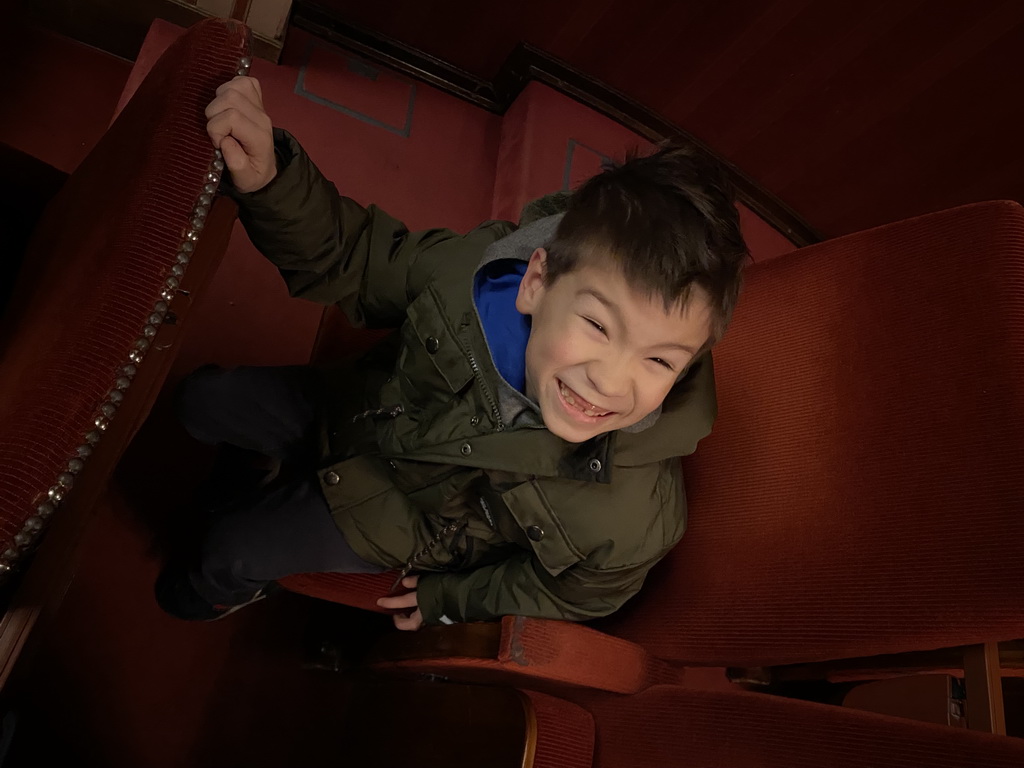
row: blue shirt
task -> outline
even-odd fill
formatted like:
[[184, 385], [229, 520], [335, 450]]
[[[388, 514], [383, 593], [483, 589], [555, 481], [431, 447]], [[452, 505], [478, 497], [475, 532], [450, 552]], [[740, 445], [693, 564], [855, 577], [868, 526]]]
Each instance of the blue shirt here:
[[514, 388], [525, 393], [525, 354], [530, 332], [530, 317], [521, 314], [515, 306], [520, 284], [527, 269], [527, 262], [515, 259], [500, 259], [483, 266], [474, 280], [474, 297], [484, 333], [491, 351], [492, 358], [500, 375]]

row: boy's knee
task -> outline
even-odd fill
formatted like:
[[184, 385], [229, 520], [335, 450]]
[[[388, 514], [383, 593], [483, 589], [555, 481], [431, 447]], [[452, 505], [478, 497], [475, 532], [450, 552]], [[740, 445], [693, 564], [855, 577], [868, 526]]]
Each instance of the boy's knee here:
[[227, 577], [232, 580], [251, 578], [247, 571], [247, 564], [252, 560], [253, 554], [247, 546], [245, 532], [240, 530], [235, 526], [220, 524], [214, 524], [205, 537], [200, 552], [200, 566], [205, 578], [209, 580], [220, 581]]
[[205, 441], [201, 425], [209, 420], [208, 413], [217, 409], [223, 395], [223, 381], [226, 370], [215, 365], [207, 365], [197, 369], [181, 381], [176, 388], [173, 400], [173, 407], [176, 418], [194, 438]]

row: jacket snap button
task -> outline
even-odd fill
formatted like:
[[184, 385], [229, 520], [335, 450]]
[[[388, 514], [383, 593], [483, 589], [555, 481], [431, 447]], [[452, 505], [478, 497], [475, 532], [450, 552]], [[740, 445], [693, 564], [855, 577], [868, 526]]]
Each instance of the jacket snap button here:
[[431, 336], [426, 339], [425, 344], [426, 350], [431, 354], [435, 354], [439, 349], [440, 345], [439, 340], [435, 337]]
[[472, 426], [476, 426], [478, 425], [480, 420], [478, 416], [475, 416], [471, 417], [470, 422]]
[[538, 542], [544, 538], [544, 531], [540, 526], [532, 525], [526, 529], [527, 536], [533, 541]]
[[460, 451], [463, 455], [467, 456], [472, 453], [472, 446], [467, 442], [461, 445]]
[[337, 485], [340, 481], [340, 477], [335, 471], [329, 471], [323, 475], [323, 479], [325, 483], [330, 486]]
[[596, 473], [600, 472], [602, 468], [602, 464], [600, 460], [595, 458], [590, 460], [589, 464], [589, 468], [592, 472]]

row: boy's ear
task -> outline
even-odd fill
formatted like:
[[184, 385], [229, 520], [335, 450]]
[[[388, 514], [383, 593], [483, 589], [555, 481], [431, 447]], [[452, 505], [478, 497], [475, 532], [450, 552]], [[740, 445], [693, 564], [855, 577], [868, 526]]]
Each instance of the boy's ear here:
[[531, 255], [526, 272], [521, 281], [516, 301], [516, 308], [522, 315], [531, 315], [536, 311], [545, 288], [544, 279], [545, 274], [547, 253], [544, 248], [537, 248]]

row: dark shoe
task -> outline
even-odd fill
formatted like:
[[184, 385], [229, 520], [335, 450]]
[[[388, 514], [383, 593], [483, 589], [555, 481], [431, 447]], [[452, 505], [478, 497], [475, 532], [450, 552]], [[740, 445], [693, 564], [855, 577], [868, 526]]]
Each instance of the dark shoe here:
[[275, 582], [271, 582], [246, 601], [235, 605], [217, 605], [209, 603], [194, 588], [185, 566], [178, 562], [171, 561], [163, 568], [156, 581], [154, 591], [157, 603], [165, 613], [180, 619], [192, 621], [212, 621], [220, 619], [246, 606], [259, 601], [281, 588]]
[[241, 609], [266, 598], [281, 589], [275, 582], [270, 582], [249, 599], [242, 603], [230, 606], [220, 605], [215, 605], [214, 609], [219, 611], [218, 615], [206, 620], [211, 621], [219, 620]]

